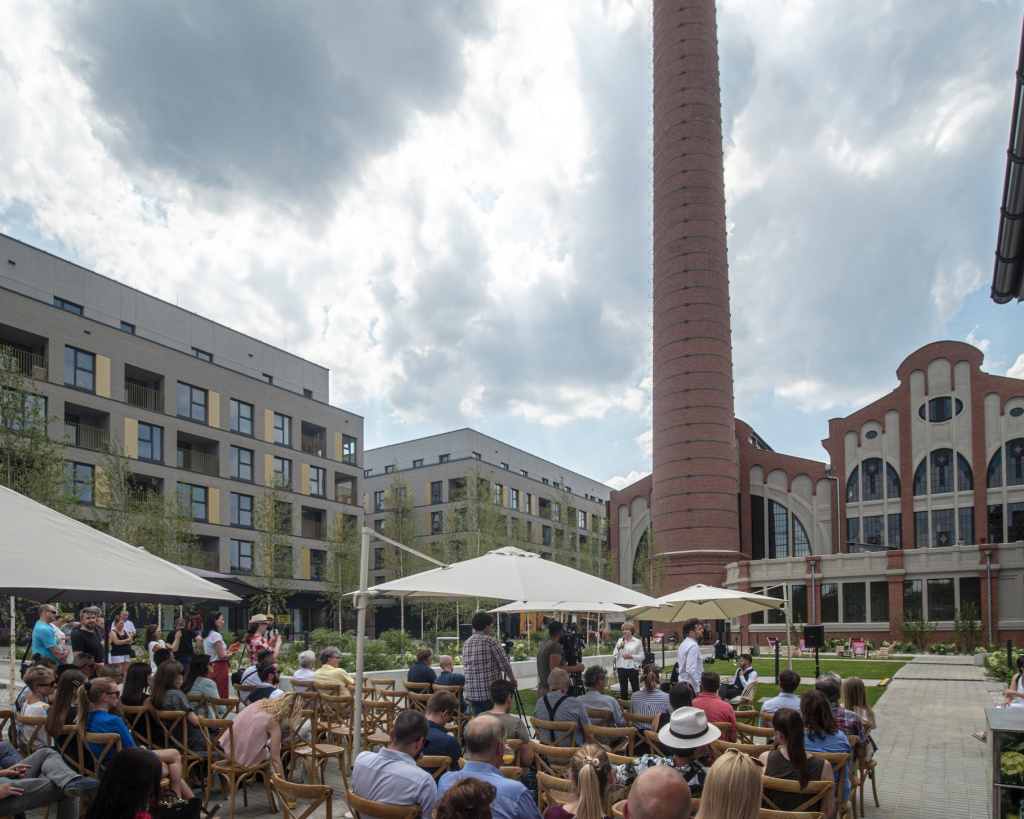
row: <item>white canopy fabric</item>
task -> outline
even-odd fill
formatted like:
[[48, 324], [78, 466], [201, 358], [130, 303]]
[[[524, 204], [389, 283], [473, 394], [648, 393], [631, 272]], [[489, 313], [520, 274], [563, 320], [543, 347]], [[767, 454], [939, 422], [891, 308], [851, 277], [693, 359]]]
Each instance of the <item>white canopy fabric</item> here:
[[703, 584], [697, 584], [658, 598], [657, 606], [642, 606], [626, 610], [623, 614], [629, 619], [650, 620], [666, 623], [683, 622], [689, 618], [711, 619], [730, 619], [754, 612], [781, 608], [785, 601], [774, 597], [714, 587]]
[[181, 603], [208, 600], [238, 602], [240, 598], [180, 567], [61, 514], [5, 487], [0, 488], [0, 594], [44, 601], [127, 601]]
[[621, 613], [625, 611], [626, 607], [612, 603], [597, 603], [574, 600], [572, 601], [536, 601], [532, 602], [518, 601], [490, 610], [490, 613], [521, 613], [544, 612], [582, 612], [605, 613]]
[[579, 604], [581, 610], [594, 610], [594, 604], [614, 604], [632, 606], [657, 606], [657, 601], [647, 595], [560, 564], [542, 559], [540, 555], [513, 547], [501, 547], [479, 557], [371, 587], [368, 592], [373, 596], [420, 597], [449, 597], [453, 596], [523, 601], [556, 601], [571, 598]]

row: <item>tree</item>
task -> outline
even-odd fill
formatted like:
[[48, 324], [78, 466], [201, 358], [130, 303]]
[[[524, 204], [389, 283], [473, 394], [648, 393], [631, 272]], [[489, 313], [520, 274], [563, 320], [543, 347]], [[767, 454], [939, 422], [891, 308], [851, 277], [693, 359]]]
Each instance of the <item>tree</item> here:
[[653, 526], [650, 521], [646, 530], [642, 536], [634, 559], [633, 568], [632, 584], [639, 587], [645, 594], [656, 597], [661, 595], [667, 574], [668, 564], [668, 558], [657, 551]]
[[345, 617], [354, 613], [354, 599], [349, 593], [358, 589], [359, 580], [361, 533], [356, 516], [335, 512], [325, 545], [327, 551], [323, 577], [326, 588], [319, 597], [324, 602], [326, 611], [339, 619], [339, 629], [344, 631]]
[[925, 653], [937, 630], [936, 624], [928, 621], [918, 615], [911, 614], [905, 616], [902, 623], [897, 623], [896, 628], [901, 634], [903, 641], [913, 643], [917, 648], [919, 653]]
[[0, 348], [0, 484], [16, 491], [64, 514], [74, 515], [78, 507], [79, 495], [69, 477], [70, 462], [65, 458], [63, 440], [51, 438], [48, 433], [48, 423], [59, 423], [59, 417], [46, 415], [47, 399], [23, 373], [20, 360], [11, 348]]
[[967, 653], [971, 652], [980, 645], [982, 632], [978, 611], [973, 602], [966, 602], [955, 613], [953, 629], [955, 643], [959, 653]]
[[256, 532], [254, 544], [254, 572], [260, 583], [261, 591], [253, 596], [253, 608], [269, 613], [274, 610], [283, 611], [286, 607], [288, 598], [296, 586], [294, 579], [292, 505], [287, 501], [281, 488], [277, 485], [264, 489], [254, 502], [253, 521]]
[[[407, 546], [413, 546], [417, 538], [417, 527], [413, 505], [411, 488], [400, 471], [396, 470], [385, 493], [384, 502], [385, 514], [383, 534], [390, 539]], [[402, 550], [389, 545], [385, 550], [385, 566], [391, 573], [394, 580], [422, 571], [424, 567], [423, 562]], [[405, 599], [400, 597], [400, 630], [405, 632]]]

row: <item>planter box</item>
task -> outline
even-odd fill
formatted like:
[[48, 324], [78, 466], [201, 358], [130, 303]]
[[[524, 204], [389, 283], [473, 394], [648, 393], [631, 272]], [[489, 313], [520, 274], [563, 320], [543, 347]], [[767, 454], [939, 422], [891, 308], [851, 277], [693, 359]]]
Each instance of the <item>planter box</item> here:
[[990, 653], [986, 653], [980, 652], [973, 655], [974, 666], [984, 667], [986, 659], [993, 655]]

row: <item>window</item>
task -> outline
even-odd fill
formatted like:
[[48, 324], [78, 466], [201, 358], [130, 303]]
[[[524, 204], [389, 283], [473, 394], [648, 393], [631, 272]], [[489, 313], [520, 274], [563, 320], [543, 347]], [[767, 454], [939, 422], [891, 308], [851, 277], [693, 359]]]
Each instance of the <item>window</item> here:
[[310, 578], [313, 580], [323, 580], [326, 567], [326, 551], [317, 549], [310, 549]]
[[438, 461], [440, 463], [446, 463], [450, 461], [450, 453], [440, 454]]
[[292, 460], [275, 456], [273, 460], [274, 478], [275, 484], [278, 488], [290, 491], [292, 486]]
[[[1005, 448], [1006, 471], [1005, 486], [1013, 486], [1024, 485], [1024, 439], [1014, 439], [1006, 443]], [[1003, 453], [1003, 448], [999, 448], [993, 456], [988, 469], [988, 488], [995, 488], [1003, 486], [1003, 471], [1002, 467]]]
[[373, 521], [373, 527], [374, 531], [378, 533], [383, 534], [384, 530], [384, 519], [378, 519]]
[[505, 470], [509, 470], [509, 464], [504, 462], [501, 462], [500, 467]]
[[958, 579], [959, 587], [959, 606], [962, 611], [967, 604], [973, 604], [976, 616], [981, 614], [981, 593], [980, 578], [976, 576], [974, 577], [962, 577]]
[[922, 580], [904, 580], [903, 587], [903, 600], [904, 618], [912, 617], [919, 618], [923, 617]]
[[249, 528], [253, 527], [253, 496], [232, 492], [230, 497], [231, 503], [231, 525]]
[[269, 384], [273, 384], [273, 375], [266, 373], [262, 373], [261, 378], [265, 383]]
[[253, 450], [243, 448], [232, 445], [230, 448], [230, 477], [249, 482], [253, 482], [253, 459], [254, 455]]
[[326, 470], [320, 467], [312, 466], [310, 469], [310, 496], [326, 497]]
[[807, 586], [804, 584], [793, 584], [791, 588], [792, 621], [795, 623], [808, 623], [808, 607]]
[[955, 400], [948, 396], [932, 398], [926, 405], [921, 405], [918, 412], [920, 418], [933, 423], [940, 423], [948, 421], [953, 417], [955, 406], [955, 414], [959, 415], [963, 409], [963, 402], [959, 399]]
[[542, 484], [547, 485], [549, 484], [549, 480], [546, 478], [541, 478]]
[[208, 520], [207, 501], [207, 488], [180, 482], [176, 485], [179, 493], [182, 512], [191, 516], [195, 521], [204, 522]]
[[248, 540], [231, 539], [231, 571], [240, 574], [251, 574], [253, 570], [253, 542]]
[[82, 463], [70, 463], [68, 467], [68, 475], [72, 490], [79, 504], [92, 504], [94, 497], [93, 493], [94, 487], [94, 466]]
[[431, 513], [431, 534], [436, 535], [441, 534], [443, 522], [443, 513], [440, 511], [435, 511]]
[[542, 544], [545, 546], [551, 546], [552, 542], [552, 527], [543, 524], [542, 529]]
[[525, 539], [529, 542], [533, 542], [533, 521], [526, 521], [525, 535]]
[[65, 385], [90, 392], [95, 392], [95, 357], [92, 353], [65, 346]]
[[810, 542], [806, 530], [798, 517], [794, 514], [792, 515], [793, 525], [793, 548], [792, 557], [798, 557], [810, 556], [811, 552]]
[[213, 362], [213, 355], [206, 351], [193, 347], [192, 352], [193, 356], [201, 360], [208, 362]]
[[138, 459], [162, 463], [163, 458], [162, 443], [163, 428], [161, 427], [140, 422], [138, 426]]
[[482, 456], [481, 453], [476, 452], [472, 452], [473, 459], [482, 460]]
[[928, 548], [929, 544], [928, 519], [928, 511], [914, 512], [915, 534], [915, 547], [919, 549], [924, 548]]
[[821, 623], [835, 623], [839, 622], [839, 585], [836, 583], [821, 583]]
[[932, 529], [929, 545], [937, 547], [947, 547], [955, 544], [955, 510], [951, 509], [932, 510]]
[[442, 481], [435, 481], [431, 483], [431, 504], [438, 504], [442, 503]]
[[385, 567], [385, 557], [384, 548], [378, 546], [374, 551], [374, 564], [373, 566], [374, 570], [383, 570]]
[[871, 622], [889, 622], [889, 608], [888, 585], [888, 581], [873, 581], [869, 583], [870, 591]]
[[772, 525], [769, 531], [770, 545], [769, 556], [773, 558], [784, 558], [789, 556], [788, 544], [789, 540], [788, 510], [786, 506], [773, 500], [768, 500], [769, 514]]
[[523, 511], [528, 514], [532, 514], [532, 496], [530, 493], [526, 493]]
[[867, 621], [866, 610], [866, 587], [864, 582], [857, 583], [843, 583], [842, 595], [843, 623], [861, 623]]
[[253, 436], [253, 405], [236, 399], [230, 399], [230, 427], [232, 431], [240, 433], [249, 436]]
[[876, 516], [868, 516], [863, 518], [863, 542], [870, 545], [877, 545], [881, 546], [885, 544], [884, 515], [878, 515]]
[[974, 507], [961, 507], [958, 511], [958, 527], [957, 542], [963, 541], [964, 544], [972, 544], [975, 542], [974, 533]]
[[5, 389], [0, 404], [3, 413], [2, 422], [4, 428], [14, 431], [33, 427], [36, 423], [45, 422], [47, 415], [47, 400], [45, 396]]
[[273, 413], [274, 432], [274, 443], [290, 447], [291, 445], [291, 417], [275, 412]]
[[390, 465], [385, 465], [384, 469], [384, 473], [386, 474], [390, 474], [394, 473], [395, 469], [394, 465], [392, 464], [388, 464]]
[[510, 509], [518, 511], [519, 509], [519, 490], [515, 488], [510, 488], [509, 493]]
[[207, 391], [179, 381], [177, 387], [177, 413], [179, 417], [190, 419], [205, 424], [207, 420]]
[[1011, 503], [1006, 506], [1007, 528], [1007, 533], [1006, 542], [1015, 542], [1019, 540], [1024, 540], [1024, 503]]
[[125, 321], [120, 321], [120, 330], [123, 332], [134, 335], [136, 330], [135, 325]]
[[497, 505], [503, 505], [503, 501], [504, 489], [503, 485], [497, 483], [493, 485], [493, 503]]
[[343, 435], [342, 442], [342, 462], [348, 464], [355, 465], [357, 456], [357, 440], [354, 436]]
[[954, 583], [952, 578], [944, 578], [940, 579], [930, 578], [927, 582], [927, 599], [928, 619], [932, 621], [953, 621], [955, 608], [954, 591]]
[[556, 481], [553, 485], [555, 489], [561, 489], [560, 483]]
[[373, 511], [377, 513], [384, 512], [385, 508], [384, 504], [385, 492], [384, 490], [379, 490], [374, 492], [374, 500]]
[[577, 510], [577, 527], [582, 529], [586, 529], [586, 512], [582, 510]]
[[424, 463], [423, 459], [414, 459], [413, 462], [413, 468], [416, 469], [423, 467], [423, 463]]
[[367, 469], [365, 470], [364, 471], [364, 478], [369, 478], [372, 474], [373, 470], [371, 469]]
[[888, 536], [887, 544], [889, 548], [896, 549], [902, 549], [901, 513], [894, 513], [887, 516]]
[[524, 477], [528, 477], [528, 471], [524, 469], [520, 469], [520, 474]]
[[861, 469], [863, 478], [861, 488], [861, 501], [884, 500], [884, 489], [882, 477], [882, 459], [869, 459], [862, 462]]
[[849, 544], [860, 542], [860, 518], [847, 518], [847, 542], [848, 546], [847, 550], [850, 551]]
[[58, 308], [82, 317], [84, 311], [82, 306], [58, 297], [54, 297], [53, 301], [53, 305]]

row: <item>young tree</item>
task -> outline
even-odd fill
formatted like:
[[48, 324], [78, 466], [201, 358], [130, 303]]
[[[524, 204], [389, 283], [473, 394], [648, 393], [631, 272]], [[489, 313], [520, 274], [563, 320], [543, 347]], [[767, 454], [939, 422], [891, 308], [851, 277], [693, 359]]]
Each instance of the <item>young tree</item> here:
[[254, 544], [254, 572], [262, 590], [253, 597], [253, 608], [270, 613], [275, 610], [282, 611], [286, 608], [288, 598], [296, 586], [294, 579], [292, 506], [285, 498], [283, 491], [275, 485], [263, 490], [254, 503], [253, 521], [256, 532]]
[[668, 558], [659, 552], [656, 547], [653, 525], [649, 523], [646, 531], [642, 537], [634, 559], [632, 583], [637, 586], [646, 594], [656, 597], [661, 595], [667, 574], [668, 564]]
[[46, 415], [47, 399], [23, 373], [22, 363], [11, 348], [0, 348], [0, 484], [12, 489], [64, 514], [74, 515], [78, 507], [78, 495], [67, 475], [71, 463], [64, 457], [64, 440], [50, 438], [47, 424], [60, 422], [58, 417]]
[[[385, 493], [384, 502], [385, 514], [383, 535], [406, 546], [414, 547], [418, 537], [418, 531], [413, 504], [411, 488], [401, 472], [396, 470]], [[389, 545], [385, 549], [385, 566], [391, 573], [394, 580], [425, 570], [424, 562], [405, 552]], [[400, 630], [404, 632], [406, 604], [404, 598], [400, 598]]]
[[345, 631], [345, 619], [354, 613], [354, 599], [349, 593], [358, 589], [359, 581], [361, 534], [357, 517], [335, 512], [325, 545], [327, 554], [323, 577], [327, 588], [320, 594], [327, 613], [338, 618], [340, 631]]

